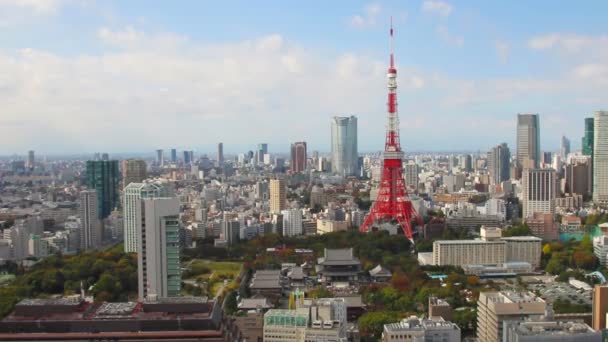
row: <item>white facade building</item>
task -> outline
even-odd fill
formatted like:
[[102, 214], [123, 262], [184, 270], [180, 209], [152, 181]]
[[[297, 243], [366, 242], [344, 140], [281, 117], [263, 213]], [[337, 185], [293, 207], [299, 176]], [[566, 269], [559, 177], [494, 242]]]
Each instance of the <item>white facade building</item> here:
[[295, 236], [302, 235], [303, 231], [302, 226], [302, 211], [298, 209], [290, 209], [281, 211], [281, 213], [283, 216], [283, 236]]
[[593, 170], [593, 201], [599, 203], [608, 204], [608, 111], [596, 111], [594, 117], [594, 125]]
[[143, 227], [142, 222], [143, 218], [141, 200], [144, 198], [154, 198], [166, 196], [166, 189], [160, 184], [149, 182], [144, 183], [131, 183], [124, 188], [123, 201], [123, 216], [124, 222], [123, 226], [124, 236], [124, 249], [126, 253], [138, 251], [138, 240], [142, 233]]

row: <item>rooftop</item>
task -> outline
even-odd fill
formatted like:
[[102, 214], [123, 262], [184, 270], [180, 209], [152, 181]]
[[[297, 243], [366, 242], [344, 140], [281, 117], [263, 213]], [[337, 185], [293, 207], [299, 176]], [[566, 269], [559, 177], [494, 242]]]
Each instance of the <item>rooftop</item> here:
[[425, 319], [419, 318], [415, 316], [411, 316], [411, 317], [403, 319], [401, 322], [388, 324], [383, 325], [386, 332], [401, 332], [417, 330], [419, 331], [428, 330], [459, 330], [458, 326], [452, 322], [446, 321], [441, 317], [432, 317], [429, 319]]

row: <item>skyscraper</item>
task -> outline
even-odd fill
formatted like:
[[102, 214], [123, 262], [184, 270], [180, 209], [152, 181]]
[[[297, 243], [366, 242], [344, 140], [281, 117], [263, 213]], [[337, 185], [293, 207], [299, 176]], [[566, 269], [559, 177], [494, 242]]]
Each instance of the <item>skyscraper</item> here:
[[224, 143], [220, 142], [217, 147], [217, 162], [218, 166], [222, 166], [224, 162], [223, 144]]
[[93, 189], [97, 191], [98, 201], [98, 215], [100, 219], [102, 219], [110, 215], [111, 211], [115, 209], [119, 205], [118, 192], [118, 188], [120, 180], [118, 164], [117, 160], [98, 161], [86, 161], [86, 184], [89, 189]]
[[302, 172], [306, 169], [307, 153], [307, 147], [306, 142], [296, 142], [291, 145], [291, 163], [290, 165], [292, 173], [298, 173]]
[[286, 183], [285, 179], [280, 178], [278, 179], [270, 179], [270, 212], [275, 214], [279, 214], [282, 210], [286, 209]]
[[289, 209], [281, 211], [281, 213], [283, 216], [283, 236], [289, 237], [294, 236], [302, 235], [303, 230], [302, 227], [302, 211], [298, 209]]
[[589, 118], [585, 118], [585, 131], [584, 135], [582, 139], [582, 154], [584, 155], [593, 156], [594, 136], [594, 118], [593, 117]]
[[85, 190], [80, 192], [79, 197], [79, 215], [81, 224], [80, 237], [80, 246], [81, 250], [94, 249], [100, 247], [102, 239], [102, 227], [98, 212], [98, 195], [96, 190]]
[[158, 166], [163, 166], [164, 164], [164, 151], [161, 149], [157, 149], [156, 152], [156, 162]]
[[176, 163], [177, 161], [177, 150], [173, 148], [172, 150], [171, 148], [171, 161], [172, 163]]
[[571, 158], [570, 163], [566, 165], [565, 169], [566, 193], [580, 194], [586, 197], [592, 193], [592, 165], [590, 156], [578, 156]]
[[488, 170], [490, 177], [491, 184], [495, 185], [510, 179], [510, 162], [511, 154], [509, 149], [506, 143], [503, 143], [492, 148], [488, 153]]
[[28, 152], [28, 156], [27, 160], [26, 167], [30, 169], [33, 169], [35, 165], [35, 151], [31, 150], [29, 151]]
[[331, 144], [332, 158], [332, 173], [344, 176], [349, 176], [356, 175], [357, 171], [358, 152], [357, 141], [357, 119], [355, 116], [345, 117], [341, 117], [335, 116], [332, 121], [331, 130], [332, 146]]
[[268, 144], [266, 143], [259, 143], [257, 146], [257, 164], [262, 164], [264, 161], [264, 155], [268, 154]]
[[142, 204], [141, 200], [147, 198], [156, 198], [168, 196], [166, 188], [160, 184], [150, 182], [142, 183], [136, 183], [132, 182], [124, 188], [123, 199], [124, 212], [123, 217], [124, 222], [123, 226], [124, 232], [124, 252], [138, 252], [138, 247], [139, 239], [144, 233]]
[[415, 162], [411, 161], [405, 165], [405, 175], [406, 187], [410, 189], [416, 190], [418, 189], [419, 177], [419, 168], [418, 166]]
[[525, 169], [523, 172], [523, 180], [522, 184], [523, 190], [523, 220], [535, 213], [546, 213], [555, 214], [556, 182], [556, 172], [552, 169]]
[[596, 111], [594, 117], [594, 127], [593, 138], [594, 142], [593, 149], [593, 158], [592, 162], [593, 172], [593, 201], [597, 203], [608, 203], [608, 111]]
[[183, 157], [185, 166], [186, 165], [190, 164], [191, 160], [190, 155], [190, 151], [183, 151]]
[[519, 169], [532, 168], [536, 168], [540, 167], [540, 144], [539, 121], [538, 114], [518, 114], [517, 123], [517, 161]]
[[122, 168], [123, 188], [132, 183], [139, 183], [147, 178], [147, 165], [144, 160], [134, 159], [122, 160]]
[[560, 154], [563, 161], [565, 161], [570, 151], [571, 146], [570, 141], [567, 137], [563, 136], [562, 136], [561, 140], [560, 149]]
[[180, 295], [181, 285], [179, 234], [179, 200], [175, 198], [149, 198], [141, 200], [144, 212], [144, 231], [139, 241], [140, 247], [138, 251], [138, 268], [139, 296], [140, 300], [153, 297], [171, 297]]

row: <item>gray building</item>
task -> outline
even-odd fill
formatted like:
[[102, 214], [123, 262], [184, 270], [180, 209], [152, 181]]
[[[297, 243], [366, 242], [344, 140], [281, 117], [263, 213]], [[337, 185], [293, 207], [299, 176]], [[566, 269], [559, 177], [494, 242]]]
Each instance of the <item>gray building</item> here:
[[98, 217], [98, 196], [96, 190], [85, 190], [80, 192], [79, 197], [79, 215], [81, 223], [80, 239], [81, 237], [80, 249], [84, 250], [93, 249], [100, 247], [102, 239], [102, 224]]
[[490, 177], [491, 184], [499, 184], [510, 179], [510, 162], [511, 154], [509, 149], [506, 143], [503, 143], [492, 148], [488, 153], [488, 170]]
[[337, 116], [332, 119], [331, 130], [331, 139], [332, 159], [331, 163], [332, 167], [332, 173], [344, 176], [349, 176], [356, 175], [358, 168], [357, 125], [357, 119], [355, 116], [345, 117], [339, 117]]
[[586, 324], [582, 322], [567, 322], [551, 320], [529, 321], [519, 321], [505, 322], [505, 326], [503, 338], [504, 342], [574, 342], [599, 342], [603, 341], [602, 337], [602, 333], [594, 330]]
[[413, 316], [405, 319], [398, 323], [385, 324], [382, 336], [382, 342], [415, 342], [419, 341], [430, 342], [461, 342], [461, 332], [459, 327], [455, 324], [445, 320], [441, 317], [432, 317], [425, 319]]
[[593, 173], [593, 201], [597, 203], [608, 204], [608, 111], [595, 111], [594, 122]]
[[539, 118], [538, 114], [518, 114], [517, 121], [517, 160], [519, 168], [538, 168], [540, 165], [540, 143], [539, 122]]

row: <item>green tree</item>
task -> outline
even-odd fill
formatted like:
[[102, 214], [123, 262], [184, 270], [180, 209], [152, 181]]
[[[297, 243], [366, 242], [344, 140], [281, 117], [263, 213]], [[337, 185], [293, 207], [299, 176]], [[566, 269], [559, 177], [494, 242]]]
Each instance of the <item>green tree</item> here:
[[358, 321], [359, 329], [362, 336], [368, 337], [372, 337], [378, 339], [380, 338], [385, 324], [397, 322], [399, 319], [399, 313], [392, 311], [377, 311], [375, 312], [368, 312], [361, 316]]

